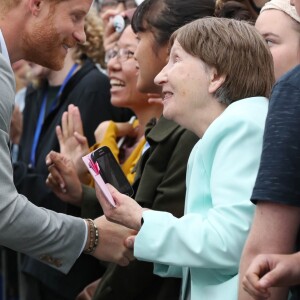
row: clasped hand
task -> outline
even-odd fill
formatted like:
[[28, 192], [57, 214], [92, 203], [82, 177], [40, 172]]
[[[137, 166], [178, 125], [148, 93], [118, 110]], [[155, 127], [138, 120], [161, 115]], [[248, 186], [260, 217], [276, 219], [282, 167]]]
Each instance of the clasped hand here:
[[[109, 190], [116, 204], [116, 207], [114, 207], [108, 202], [103, 194], [100, 189], [96, 185], [96, 194], [100, 204], [107, 219], [112, 222], [125, 226], [134, 230], [139, 231], [141, 227], [141, 222], [143, 211], [147, 209], [141, 207], [135, 200], [117, 191], [114, 187], [109, 184], [107, 184]], [[134, 242], [134, 237], [130, 237], [130, 238], [126, 240], [126, 246], [133, 246]]]

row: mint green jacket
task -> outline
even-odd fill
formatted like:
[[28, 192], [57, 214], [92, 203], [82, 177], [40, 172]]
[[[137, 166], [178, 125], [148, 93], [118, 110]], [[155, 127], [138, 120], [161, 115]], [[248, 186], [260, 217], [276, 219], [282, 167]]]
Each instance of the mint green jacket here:
[[181, 298], [185, 299], [188, 292], [192, 300], [224, 299], [229, 300], [237, 299], [239, 263], [243, 247], [251, 225], [255, 206], [249, 201], [257, 174], [261, 155], [264, 128], [268, 105], [267, 99], [262, 97], [253, 97], [234, 102], [209, 127], [202, 138], [194, 147], [189, 158], [186, 182], [187, 186], [185, 209], [185, 216], [177, 218], [167, 212], [147, 211], [143, 213], [144, 223], [135, 240], [134, 255], [141, 260], [151, 261], [155, 263], [154, 272], [161, 276], [182, 277], [182, 293]]

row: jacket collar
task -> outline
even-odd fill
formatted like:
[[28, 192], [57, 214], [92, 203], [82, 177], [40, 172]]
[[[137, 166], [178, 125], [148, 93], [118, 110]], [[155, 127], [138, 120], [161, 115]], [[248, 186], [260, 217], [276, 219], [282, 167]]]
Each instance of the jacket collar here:
[[155, 125], [153, 121], [149, 121], [152, 123], [146, 126], [149, 128], [152, 124], [152, 128], [147, 134], [146, 132], [146, 136], [147, 142], [148, 140], [151, 145], [151, 142], [155, 143], [159, 143], [169, 138], [170, 135], [180, 126], [174, 122], [166, 119], [165, 119], [162, 115]]

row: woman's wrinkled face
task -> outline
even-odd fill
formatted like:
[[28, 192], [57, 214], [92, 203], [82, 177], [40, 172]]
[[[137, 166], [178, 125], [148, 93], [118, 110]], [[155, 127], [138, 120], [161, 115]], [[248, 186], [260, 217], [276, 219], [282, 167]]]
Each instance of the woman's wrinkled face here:
[[210, 103], [209, 91], [210, 79], [209, 73], [203, 61], [198, 58], [191, 55], [185, 51], [176, 40], [170, 52], [169, 60], [167, 64], [155, 78], [155, 82], [162, 87], [163, 103], [163, 115], [168, 119], [170, 119], [187, 128], [190, 128], [192, 120], [195, 120], [197, 115], [199, 116], [198, 112], [205, 109]]
[[300, 36], [299, 31], [296, 30], [298, 25], [300, 30], [300, 24], [295, 21], [289, 16], [283, 12], [278, 10], [273, 9], [269, 9], [262, 12], [259, 16], [256, 22], [255, 26], [262, 35], [266, 41], [269, 47], [272, 54], [274, 63], [275, 79], [277, 80], [285, 73], [300, 63]]
[[124, 31], [114, 48], [110, 50], [111, 52], [110, 58], [107, 64], [108, 74], [110, 78], [111, 88], [111, 101], [114, 106], [133, 108], [138, 105], [142, 105], [144, 103], [143, 99], [148, 100], [147, 94], [140, 93], [137, 88], [138, 71], [136, 67], [136, 62], [134, 58], [134, 54], [136, 50], [138, 42], [135, 35], [130, 26], [128, 26]]

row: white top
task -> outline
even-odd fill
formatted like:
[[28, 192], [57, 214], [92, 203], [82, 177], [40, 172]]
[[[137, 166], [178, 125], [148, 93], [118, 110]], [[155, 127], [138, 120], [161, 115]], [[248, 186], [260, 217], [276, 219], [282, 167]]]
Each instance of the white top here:
[[6, 45], [1, 29], [0, 30], [0, 43], [2, 54], [7, 62], [8, 62], [9, 66], [11, 64], [10, 61], [9, 55], [8, 52]]

